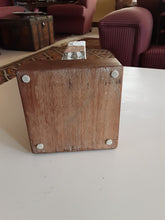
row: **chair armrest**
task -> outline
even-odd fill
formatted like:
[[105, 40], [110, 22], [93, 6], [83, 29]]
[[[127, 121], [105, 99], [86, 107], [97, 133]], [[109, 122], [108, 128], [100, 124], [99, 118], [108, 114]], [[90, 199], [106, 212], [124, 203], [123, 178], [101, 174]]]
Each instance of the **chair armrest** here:
[[101, 47], [110, 50], [123, 65], [130, 65], [137, 66], [139, 61], [139, 55], [145, 51], [149, 47], [151, 39], [153, 26], [153, 19], [151, 13], [147, 9], [140, 7], [129, 7], [131, 8], [126, 8], [119, 10], [113, 12], [104, 17], [99, 23], [99, 30]]

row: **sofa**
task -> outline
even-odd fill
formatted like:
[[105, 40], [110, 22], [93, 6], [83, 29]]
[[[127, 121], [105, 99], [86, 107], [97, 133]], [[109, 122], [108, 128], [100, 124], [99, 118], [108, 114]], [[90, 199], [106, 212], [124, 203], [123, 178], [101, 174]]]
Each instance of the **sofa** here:
[[117, 10], [105, 16], [99, 23], [99, 27], [100, 43], [102, 48], [110, 50], [123, 65], [128, 66], [155, 68], [165, 69], [165, 37], [164, 40], [164, 44], [157, 42], [158, 30], [159, 22], [161, 14], [160, 9], [160, 0], [137, 0], [137, 7], [131, 7]]
[[72, 4], [56, 4], [49, 6], [48, 5], [47, 12], [48, 14], [53, 16], [54, 22], [54, 32], [56, 33], [60, 33], [79, 34], [83, 34], [90, 31], [91, 29], [92, 21], [94, 13], [96, 8], [96, 4], [97, 0], [79, 0]]
[[13, 12], [22, 12], [25, 10], [23, 9], [25, 8], [21, 7], [14, 6], [12, 1], [8, 0], [1, 0], [0, 3], [0, 19], [10, 16]]
[[[23, 9], [25, 8], [21, 7], [14, 6], [13, 2], [9, 0], [0, 0], [0, 19], [4, 19], [12, 15], [13, 12], [22, 12], [25, 10]], [[1, 43], [2, 45], [1, 34], [1, 25], [0, 28], [0, 46], [2, 46]]]

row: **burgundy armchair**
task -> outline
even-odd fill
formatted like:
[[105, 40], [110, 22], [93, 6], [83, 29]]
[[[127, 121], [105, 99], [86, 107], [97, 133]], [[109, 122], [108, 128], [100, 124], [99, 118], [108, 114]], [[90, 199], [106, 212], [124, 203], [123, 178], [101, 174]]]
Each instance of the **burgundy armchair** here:
[[47, 12], [48, 14], [53, 16], [54, 22], [54, 29], [55, 33], [64, 33], [79, 34], [83, 34], [90, 31], [93, 17], [96, 8], [96, 4], [97, 0], [79, 0], [75, 2], [77, 3], [71, 4], [56, 4], [52, 5], [47, 8]]
[[102, 48], [110, 50], [123, 65], [128, 66], [136, 66], [152, 68], [158, 68], [165, 69], [165, 38], [164, 41], [164, 45], [157, 44], [158, 25], [159, 21], [160, 11], [160, 0], [138, 0], [137, 7], [133, 7], [121, 9], [113, 12], [105, 16], [99, 23], [99, 27], [100, 43]]

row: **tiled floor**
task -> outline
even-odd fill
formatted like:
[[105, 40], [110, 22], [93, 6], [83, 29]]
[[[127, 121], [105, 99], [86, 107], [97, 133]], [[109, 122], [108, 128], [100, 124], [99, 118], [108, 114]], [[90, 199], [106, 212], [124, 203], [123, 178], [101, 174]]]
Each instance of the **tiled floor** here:
[[35, 52], [19, 51], [5, 50], [1, 48], [0, 49], [0, 54], [1, 52], [0, 59], [0, 66], [3, 66], [15, 61], [20, 60], [20, 59], [33, 54], [45, 49], [53, 45], [56, 46], [58, 46], [63, 45], [63, 44], [72, 40], [79, 40], [79, 39], [91, 37], [92, 38], [97, 38], [99, 37], [98, 32], [98, 28], [94, 27], [96, 28], [92, 28], [92, 31], [86, 34], [82, 35], [72, 35], [62, 40], [60, 40], [49, 46]]

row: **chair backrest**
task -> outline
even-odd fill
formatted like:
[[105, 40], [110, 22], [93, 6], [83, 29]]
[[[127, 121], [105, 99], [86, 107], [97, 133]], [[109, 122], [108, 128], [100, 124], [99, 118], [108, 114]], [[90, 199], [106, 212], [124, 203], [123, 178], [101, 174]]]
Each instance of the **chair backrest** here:
[[143, 7], [149, 10], [152, 14], [155, 19], [155, 16], [158, 16], [160, 8], [160, 2], [162, 1], [158, 0], [137, 0], [137, 5], [141, 7]]
[[141, 7], [143, 7], [149, 10], [151, 13], [153, 17], [153, 34], [152, 41], [155, 42], [156, 40], [158, 25], [160, 12], [161, 10], [161, 0], [137, 0], [137, 5]]
[[13, 5], [10, 3], [13, 1], [9, 0], [0, 0], [0, 7], [9, 6]]
[[93, 9], [94, 5], [96, 8], [96, 4], [97, 0], [78, 0], [78, 4], [85, 6], [87, 8], [92, 7]]
[[87, 7], [87, 5], [88, 1], [86, 0], [78, 0], [78, 4], [83, 5], [86, 7]]

